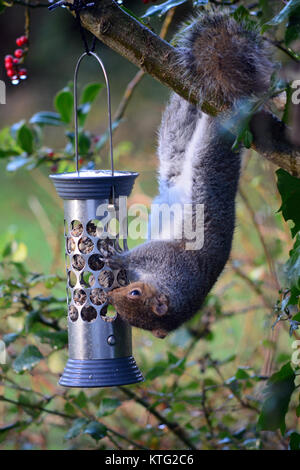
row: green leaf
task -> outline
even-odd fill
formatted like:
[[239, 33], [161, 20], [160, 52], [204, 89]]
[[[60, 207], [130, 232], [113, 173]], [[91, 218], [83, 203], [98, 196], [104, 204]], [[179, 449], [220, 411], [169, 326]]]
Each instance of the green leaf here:
[[243, 137], [243, 141], [244, 145], [246, 148], [250, 148], [253, 141], [253, 136], [250, 130], [246, 129], [244, 132]]
[[299, 323], [300, 319], [300, 312], [298, 313], [297, 314], [293, 316], [292, 320], [294, 321], [298, 321]]
[[168, 357], [168, 363], [171, 364], [176, 364], [179, 360], [172, 352], [168, 351], [167, 353]]
[[59, 113], [61, 117], [62, 121], [68, 124], [71, 122], [73, 114], [73, 95], [69, 89], [64, 89], [56, 95], [54, 102], [55, 107]]
[[288, 287], [293, 288], [300, 290], [300, 234], [297, 234], [295, 242], [293, 247], [289, 254], [289, 259], [284, 267], [284, 272], [288, 283]]
[[15, 140], [17, 139], [17, 136], [20, 129], [26, 122], [24, 119], [18, 122], [13, 124], [10, 128], [11, 137]]
[[293, 432], [290, 437], [289, 448], [292, 450], [300, 450], [300, 434], [296, 433], [298, 432]]
[[121, 404], [120, 400], [119, 400], [115, 398], [105, 398], [101, 401], [99, 409], [97, 413], [97, 417], [101, 417], [108, 416], [114, 413], [116, 410]]
[[299, 38], [300, 32], [300, 6], [296, 9], [295, 9], [289, 17], [289, 20], [288, 25], [285, 32], [285, 41], [286, 45], [290, 45], [291, 43]]
[[186, 2], [188, 0], [169, 0], [159, 5], [155, 5], [149, 8], [143, 16], [142, 18], [148, 17], [156, 14], [160, 17], [167, 13], [170, 9]]
[[86, 407], [88, 403], [86, 395], [83, 391], [80, 391], [77, 396], [76, 395], [73, 399], [73, 402], [82, 409]]
[[3, 336], [3, 340], [6, 346], [10, 345], [18, 339], [20, 335], [19, 333], [11, 333]]
[[45, 125], [56, 126], [60, 126], [64, 125], [64, 123], [61, 118], [60, 114], [53, 112], [47, 111], [43, 111], [37, 113], [33, 115], [29, 122], [32, 124], [36, 124], [41, 126]]
[[90, 436], [97, 441], [101, 439], [106, 436], [107, 432], [107, 428], [102, 424], [96, 421], [92, 421], [85, 427], [84, 432], [86, 434], [92, 435]]
[[194, 0], [193, 3], [194, 6], [200, 6], [208, 4], [209, 0]]
[[91, 145], [91, 141], [90, 136], [83, 132], [81, 134], [80, 132], [78, 143], [79, 149], [79, 153], [82, 157], [83, 156], [87, 155], [90, 149]]
[[91, 109], [91, 107], [93, 103], [96, 99], [104, 85], [99, 83], [92, 83], [87, 85], [83, 91], [82, 95], [81, 100], [80, 99], [81, 104], [78, 108], [78, 119], [80, 127], [83, 127], [85, 123], [87, 117]]
[[289, 16], [300, 6], [300, 0], [290, 0], [280, 12], [272, 19], [265, 24], [264, 27], [265, 29], [265, 26], [277, 26], [283, 22], [288, 20]]
[[241, 21], [244, 20], [249, 17], [250, 13], [248, 9], [245, 6], [241, 5], [235, 10], [233, 16], [237, 21]]
[[276, 373], [273, 374], [268, 381], [265, 392], [267, 396], [263, 404], [262, 410], [260, 414], [257, 426], [259, 430], [266, 430], [273, 431], [280, 429], [282, 434], [284, 434], [286, 429], [285, 418], [293, 391], [295, 390], [295, 374], [289, 362], [287, 363]]
[[151, 369], [150, 370], [147, 374], [146, 376], [146, 380], [153, 380], [158, 377], [164, 374], [168, 367], [168, 364], [166, 363], [160, 363], [162, 364], [158, 364]]
[[282, 201], [282, 204], [279, 211], [281, 211], [283, 216], [286, 221], [292, 220], [295, 224], [291, 231], [293, 237], [299, 232], [300, 228], [300, 212], [299, 208], [300, 192], [300, 179], [292, 176], [289, 173], [282, 169], [276, 171], [278, 180], [277, 183], [278, 189], [280, 193]]
[[14, 360], [13, 366], [14, 370], [19, 373], [28, 370], [30, 370], [38, 364], [43, 357], [42, 355], [36, 346], [31, 345], [27, 345], [21, 352], [19, 356]]
[[98, 95], [100, 91], [103, 87], [104, 85], [100, 83], [92, 83], [87, 85], [84, 89], [82, 93], [81, 100], [80, 99], [81, 104], [92, 103], [94, 102]]
[[23, 124], [20, 128], [17, 133], [17, 142], [20, 147], [26, 152], [29, 154], [32, 154], [34, 149], [34, 136], [31, 130], [25, 125], [27, 124]]
[[16, 157], [7, 164], [6, 169], [8, 171], [15, 171], [31, 161], [31, 160], [24, 156], [20, 155], [21, 156]]
[[84, 427], [88, 422], [89, 421], [85, 418], [79, 418], [74, 421], [73, 424], [67, 433], [65, 434], [64, 439], [68, 440], [77, 437], [82, 431]]
[[3, 0], [0, 0], [0, 14], [4, 11], [7, 5], [4, 4]]
[[244, 369], [240, 368], [239, 368], [235, 375], [236, 379], [244, 380], [245, 379], [249, 379], [250, 377], [250, 376]]
[[35, 331], [34, 334], [38, 337], [39, 337], [42, 343], [49, 343], [53, 348], [57, 349], [61, 349], [65, 347], [67, 345], [68, 341], [68, 336], [67, 331], [59, 331], [55, 332], [51, 331], [39, 330], [41, 331]]

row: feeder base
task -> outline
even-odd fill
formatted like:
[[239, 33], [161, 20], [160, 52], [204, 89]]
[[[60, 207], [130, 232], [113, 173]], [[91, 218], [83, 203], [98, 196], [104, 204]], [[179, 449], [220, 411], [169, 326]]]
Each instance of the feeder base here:
[[129, 356], [120, 358], [107, 359], [87, 360], [69, 359], [66, 366], [63, 374], [59, 381], [59, 385], [66, 387], [91, 388], [127, 385], [142, 382], [144, 379], [133, 357]]

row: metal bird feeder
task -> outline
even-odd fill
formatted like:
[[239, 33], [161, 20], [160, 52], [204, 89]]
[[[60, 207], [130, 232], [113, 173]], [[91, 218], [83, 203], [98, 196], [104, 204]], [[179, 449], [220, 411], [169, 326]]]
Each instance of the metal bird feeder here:
[[[132, 384], [142, 381], [143, 377], [132, 355], [131, 327], [116, 312], [110, 313], [106, 299], [107, 292], [117, 287], [124, 286], [127, 282], [126, 273], [121, 269], [111, 269], [107, 262], [108, 257], [127, 248], [126, 237], [121, 240], [119, 232], [114, 238], [104, 236], [102, 220], [108, 221], [110, 214], [118, 220], [120, 204], [124, 204], [124, 198], [130, 195], [137, 173], [114, 171], [112, 133], [110, 89], [104, 65], [96, 53], [82, 54], [76, 65], [74, 81], [75, 138], [76, 172], [50, 175], [58, 194], [64, 200], [68, 312], [69, 358], [59, 384], [66, 387], [103, 387]], [[78, 102], [77, 83], [79, 67], [83, 59], [89, 55], [94, 57], [101, 66], [105, 78], [107, 90], [110, 146], [111, 170], [79, 170], [78, 129]], [[119, 224], [127, 224], [127, 218]]]

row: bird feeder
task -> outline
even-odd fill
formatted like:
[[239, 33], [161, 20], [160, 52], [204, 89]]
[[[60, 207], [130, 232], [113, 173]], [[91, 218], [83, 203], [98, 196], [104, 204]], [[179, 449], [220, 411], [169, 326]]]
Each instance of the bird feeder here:
[[[50, 175], [58, 194], [64, 200], [68, 317], [69, 358], [59, 384], [66, 387], [104, 387], [131, 384], [142, 381], [143, 377], [132, 355], [131, 326], [119, 316], [117, 312], [110, 312], [106, 297], [110, 290], [127, 284], [126, 272], [121, 269], [112, 269], [107, 261], [110, 256], [127, 248], [126, 229], [120, 237], [120, 231], [127, 223], [127, 215], [119, 224], [119, 232], [113, 237], [105, 233], [111, 217], [118, 219], [120, 208], [131, 192], [138, 173], [115, 171], [113, 160], [110, 88], [104, 65], [96, 53], [82, 54], [76, 65], [74, 81], [75, 138], [76, 172]], [[110, 145], [111, 170], [79, 170], [78, 132], [78, 104], [77, 81], [80, 64], [87, 55], [94, 57], [100, 65], [104, 74], [107, 89]]]

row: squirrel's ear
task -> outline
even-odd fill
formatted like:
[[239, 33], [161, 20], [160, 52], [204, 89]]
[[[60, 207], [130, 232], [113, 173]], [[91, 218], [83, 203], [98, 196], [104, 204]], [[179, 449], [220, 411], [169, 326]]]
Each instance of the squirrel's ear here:
[[155, 314], [159, 316], [161, 316], [165, 315], [168, 311], [168, 300], [166, 296], [162, 294], [161, 296], [155, 297], [153, 302], [152, 309]]
[[152, 330], [152, 334], [156, 337], [162, 339], [164, 339], [168, 334], [168, 332], [166, 330], [162, 329], [155, 329], [157, 330]]

